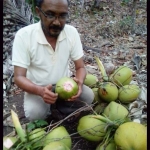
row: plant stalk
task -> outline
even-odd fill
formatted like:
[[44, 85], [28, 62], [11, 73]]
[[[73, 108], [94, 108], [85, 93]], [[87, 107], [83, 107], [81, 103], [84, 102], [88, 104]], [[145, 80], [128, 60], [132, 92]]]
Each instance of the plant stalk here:
[[103, 78], [104, 81], [108, 81], [109, 79], [107, 75], [104, 67], [102, 63], [98, 57], [96, 56], [94, 57], [97, 63], [98, 67], [102, 74]]

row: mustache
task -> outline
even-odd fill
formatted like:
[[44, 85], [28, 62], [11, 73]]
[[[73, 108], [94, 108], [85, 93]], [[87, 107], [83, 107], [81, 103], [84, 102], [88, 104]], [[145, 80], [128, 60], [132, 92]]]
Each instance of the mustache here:
[[49, 29], [60, 30], [64, 29], [63, 28], [59, 26], [50, 26]]

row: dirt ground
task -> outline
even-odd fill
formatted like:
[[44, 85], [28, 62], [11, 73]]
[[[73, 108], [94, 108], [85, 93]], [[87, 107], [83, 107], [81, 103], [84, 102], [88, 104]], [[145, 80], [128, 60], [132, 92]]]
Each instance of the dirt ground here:
[[[19, 95], [15, 95], [11, 97], [8, 98], [7, 109], [9, 110], [13, 109], [18, 115], [20, 119], [21, 124], [24, 123], [28, 122], [28, 120], [24, 117], [23, 104], [23, 93], [22, 91]], [[3, 126], [3, 136], [9, 134], [11, 130], [12, 131], [13, 131], [13, 127], [5, 126]]]

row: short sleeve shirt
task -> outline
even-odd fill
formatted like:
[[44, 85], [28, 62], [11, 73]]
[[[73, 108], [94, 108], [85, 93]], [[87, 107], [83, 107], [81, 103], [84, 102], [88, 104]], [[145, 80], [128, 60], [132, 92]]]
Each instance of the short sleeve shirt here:
[[56, 84], [56, 83], [61, 77], [68, 76], [69, 74], [69, 59], [72, 59], [74, 61], [79, 59], [84, 55], [80, 38], [79, 34], [76, 29], [72, 26], [70, 25], [66, 25], [60, 34], [57, 40], [56, 45], [55, 52], [53, 49], [46, 39], [42, 29], [41, 26], [41, 22], [39, 22], [25, 27], [19, 30], [16, 34], [13, 45], [12, 61], [12, 65], [17, 66], [19, 66], [27, 69], [27, 78], [33, 82], [33, 83], [38, 85], [45, 86], [49, 84]]

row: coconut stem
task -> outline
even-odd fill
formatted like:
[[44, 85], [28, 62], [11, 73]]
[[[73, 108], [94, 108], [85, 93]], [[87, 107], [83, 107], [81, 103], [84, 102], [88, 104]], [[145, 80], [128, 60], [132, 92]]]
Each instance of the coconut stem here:
[[13, 123], [18, 135], [20, 138], [21, 142], [26, 142], [27, 141], [26, 136], [26, 134], [22, 128], [22, 127], [19, 120], [18, 115], [12, 110], [11, 109], [11, 114]]
[[16, 150], [20, 149], [24, 143], [25, 142], [20, 142], [22, 143], [19, 143], [15, 149]]
[[103, 148], [105, 149], [109, 143], [113, 138], [113, 133], [112, 135], [113, 128], [110, 128], [106, 133], [104, 138], [102, 142], [101, 141], [101, 146], [105, 147]]
[[109, 119], [101, 115], [95, 115], [91, 117], [94, 118], [98, 119], [103, 122], [106, 123], [107, 123], [106, 131], [108, 127], [109, 129], [110, 125], [114, 130], [114, 128], [118, 128], [118, 127], [127, 120], [123, 119], [119, 119], [114, 121], [112, 121]]
[[94, 118], [101, 120], [103, 122], [113, 124], [113, 123], [114, 122], [109, 119], [100, 115], [96, 115], [91, 117]]
[[96, 56], [94, 57], [97, 63], [98, 67], [102, 74], [103, 78], [104, 81], [108, 81], [109, 79], [107, 75], [104, 67], [102, 63], [98, 57]]

